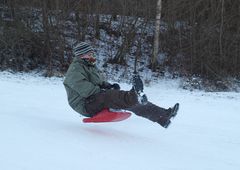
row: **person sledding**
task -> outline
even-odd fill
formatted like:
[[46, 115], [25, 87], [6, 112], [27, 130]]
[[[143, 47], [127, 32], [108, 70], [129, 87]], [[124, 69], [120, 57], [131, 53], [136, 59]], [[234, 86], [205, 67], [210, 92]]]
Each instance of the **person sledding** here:
[[128, 91], [121, 90], [119, 84], [115, 83], [112, 84], [107, 81], [105, 81], [95, 64], [96, 60], [94, 50], [91, 45], [85, 42], [81, 42], [76, 44], [73, 48], [73, 52], [74, 56], [72, 63], [71, 63], [65, 76], [64, 84], [67, 94], [69, 104], [72, 108], [74, 110], [80, 114], [87, 117], [94, 117], [105, 108], [118, 109], [123, 109], [132, 110], [136, 115], [144, 117], [152, 121], [160, 124], [161, 126], [166, 127], [171, 123], [170, 118], [176, 116], [172, 113], [176, 114], [178, 107], [178, 105], [172, 108], [166, 109], [161, 108], [161, 113], [148, 111], [148, 113], [141, 112], [142, 106], [146, 106], [145, 109], [151, 105], [143, 91], [143, 83], [139, 75], [135, 75], [133, 78], [133, 87]]

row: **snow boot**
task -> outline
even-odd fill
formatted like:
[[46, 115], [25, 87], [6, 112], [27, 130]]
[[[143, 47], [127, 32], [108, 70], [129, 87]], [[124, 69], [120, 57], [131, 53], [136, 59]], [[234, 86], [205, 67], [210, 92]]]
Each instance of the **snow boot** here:
[[169, 128], [167, 127], [171, 124], [171, 120], [166, 117], [162, 117], [156, 122], [159, 124], [163, 127], [165, 128]]
[[170, 120], [171, 119], [175, 117], [176, 116], [179, 109], [179, 103], [176, 103], [173, 107], [168, 109], [169, 115]]
[[139, 75], [134, 75], [133, 78], [132, 82], [133, 84], [133, 88], [132, 88], [136, 93], [138, 97], [138, 101], [139, 103], [144, 105], [147, 104], [148, 100], [146, 94], [143, 93], [143, 83]]
[[137, 74], [136, 73], [133, 77], [132, 83], [133, 85], [134, 90], [138, 93], [141, 92], [143, 92], [143, 87], [144, 89], [143, 84], [143, 83], [139, 75]]
[[171, 119], [172, 119], [176, 116], [179, 109], [179, 103], [177, 103], [171, 108], [167, 109], [167, 113], [166, 115], [161, 117], [157, 122], [158, 123], [165, 128], [168, 128], [171, 123]]
[[143, 93], [138, 94], [138, 102], [143, 105], [146, 105], [148, 102], [147, 96], [142, 92]]

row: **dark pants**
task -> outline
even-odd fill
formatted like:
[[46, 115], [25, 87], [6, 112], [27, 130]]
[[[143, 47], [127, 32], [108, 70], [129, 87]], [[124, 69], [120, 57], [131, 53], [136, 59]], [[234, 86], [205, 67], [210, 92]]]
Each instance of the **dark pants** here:
[[133, 91], [112, 90], [106, 90], [106, 91], [98, 93], [89, 97], [86, 99], [85, 108], [87, 112], [88, 113], [92, 116], [99, 112], [105, 108], [120, 109], [124, 109], [129, 108], [139, 103], [138, 102], [138, 101], [136, 93]]
[[164, 119], [169, 114], [170, 110], [168, 109], [163, 108], [156, 105], [150, 102], [149, 102], [145, 105], [141, 105], [139, 104], [132, 107], [126, 110], [129, 110], [135, 113], [136, 115], [141, 116], [150, 120], [154, 122], [158, 122], [159, 120], [163, 118]]

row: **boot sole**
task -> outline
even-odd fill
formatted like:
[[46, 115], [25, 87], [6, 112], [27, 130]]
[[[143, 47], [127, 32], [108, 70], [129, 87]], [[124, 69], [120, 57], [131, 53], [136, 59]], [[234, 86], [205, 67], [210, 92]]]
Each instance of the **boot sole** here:
[[176, 103], [174, 106], [170, 115], [170, 119], [175, 118], [176, 114], [177, 115], [179, 108], [179, 103]]

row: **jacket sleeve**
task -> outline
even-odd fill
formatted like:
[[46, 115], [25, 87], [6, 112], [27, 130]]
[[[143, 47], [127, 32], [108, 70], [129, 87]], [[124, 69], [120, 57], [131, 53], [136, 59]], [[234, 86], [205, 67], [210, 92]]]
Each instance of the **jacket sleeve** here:
[[86, 75], [84, 75], [84, 72], [79, 69], [75, 67], [67, 73], [64, 83], [66, 85], [70, 88], [75, 91], [82, 97], [86, 98], [90, 96], [99, 92], [100, 92], [100, 87], [88, 81]]

